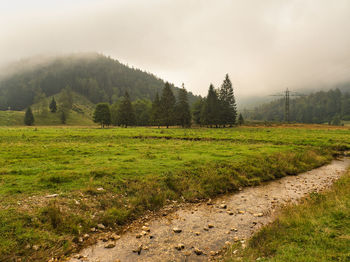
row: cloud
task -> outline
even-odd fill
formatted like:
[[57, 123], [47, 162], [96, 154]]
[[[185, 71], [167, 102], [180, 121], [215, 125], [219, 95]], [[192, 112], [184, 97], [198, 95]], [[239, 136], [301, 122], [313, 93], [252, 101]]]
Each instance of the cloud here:
[[113, 57], [121, 61], [154, 73], [178, 85], [184, 82], [187, 88], [197, 94], [206, 94], [208, 86], [212, 81], [217, 87], [228, 72], [239, 95], [266, 94], [289, 87], [294, 88], [309, 86], [331, 85], [340, 82], [350, 80], [350, 2], [346, 0], [329, 1], [325, 0], [292, 0], [288, 1], [272, 0], [263, 1], [257, 0], [238, 1], [226, 0], [215, 1], [203, 0], [177, 0], [95, 1], [91, 0], [72, 3], [66, 1], [62, 4], [58, 1], [51, 1], [51, 5], [44, 5], [42, 1], [33, 1], [37, 8], [13, 9], [0, 16], [1, 29], [0, 58], [4, 62], [39, 54], [59, 54], [86, 51], [97, 51]]

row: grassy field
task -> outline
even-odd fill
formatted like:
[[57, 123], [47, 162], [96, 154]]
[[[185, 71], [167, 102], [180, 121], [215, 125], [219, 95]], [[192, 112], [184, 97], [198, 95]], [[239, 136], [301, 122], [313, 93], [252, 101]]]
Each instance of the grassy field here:
[[311, 262], [346, 261], [350, 261], [350, 170], [344, 177], [337, 181], [329, 192], [321, 194], [313, 193], [303, 204], [286, 208], [276, 221], [262, 230], [253, 237], [250, 242], [248, 248], [231, 258], [227, 258], [227, 261], [263, 261], [299, 262], [306, 261]]
[[[340, 150], [350, 148], [350, 131], [345, 128], [328, 128], [313, 126], [296, 126], [292, 127], [205, 129], [197, 129], [117, 128], [105, 129], [74, 127], [56, 127], [0, 128], [0, 222], [0, 261], [6, 261], [18, 257], [45, 261], [49, 256], [61, 256], [79, 248], [82, 244], [77, 241], [82, 234], [90, 232], [90, 228], [100, 223], [112, 228], [119, 228], [149, 210], [157, 210], [170, 200], [185, 201], [196, 201], [236, 190], [242, 186], [248, 186], [287, 175], [292, 175], [327, 163]], [[54, 198], [44, 197], [51, 194], [60, 194]], [[40, 249], [34, 250], [33, 245]]]

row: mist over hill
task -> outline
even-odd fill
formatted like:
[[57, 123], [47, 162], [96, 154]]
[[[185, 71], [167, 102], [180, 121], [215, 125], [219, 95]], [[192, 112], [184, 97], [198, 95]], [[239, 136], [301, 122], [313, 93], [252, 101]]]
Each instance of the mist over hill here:
[[[56, 57], [35, 57], [23, 60], [9, 65], [3, 69], [0, 75], [0, 110], [5, 110], [9, 107], [13, 110], [21, 110], [35, 103], [35, 97], [43, 94], [48, 97], [57, 94], [64, 88], [68, 86], [74, 91], [84, 96], [93, 103], [106, 102], [112, 103], [118, 100], [127, 90], [132, 100], [139, 99], [153, 99], [158, 91], [158, 94], [165, 85], [163, 80], [152, 74], [123, 64], [118, 61], [97, 53], [82, 53]], [[198, 98], [189, 91], [189, 101], [191, 105]], [[178, 88], [172, 85], [173, 92], [176, 96]]]

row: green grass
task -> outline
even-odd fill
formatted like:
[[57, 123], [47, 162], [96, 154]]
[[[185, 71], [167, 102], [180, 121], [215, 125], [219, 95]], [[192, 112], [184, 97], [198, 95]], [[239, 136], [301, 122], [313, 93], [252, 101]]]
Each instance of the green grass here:
[[350, 261], [350, 171], [344, 177], [337, 181], [329, 192], [321, 194], [313, 193], [303, 204], [286, 208], [276, 221], [264, 228], [251, 239], [247, 248], [239, 253], [236, 257], [228, 258], [227, 261], [256, 261], [257, 257], [261, 261], [275, 261], [292, 262], [305, 261], [309, 262], [344, 261]]
[[[98, 223], [103, 223], [107, 226], [118, 228], [150, 210], [156, 210], [163, 206], [167, 200], [196, 201], [228, 192], [232, 192], [243, 186], [257, 185], [261, 182], [299, 173], [327, 163], [339, 149], [349, 148], [350, 138], [347, 129], [273, 128], [182, 129], [132, 128], [122, 128], [100, 129], [96, 128], [34, 127], [26, 128], [0, 128], [0, 211], [0, 261], [6, 261], [18, 256], [44, 261], [48, 256], [56, 255], [61, 256], [81, 247], [75, 241], [80, 236]], [[25, 248], [27, 244], [42, 246], [38, 252]], [[56, 192], [61, 195], [54, 200], [43, 197]], [[99, 186], [105, 190], [99, 191]]]

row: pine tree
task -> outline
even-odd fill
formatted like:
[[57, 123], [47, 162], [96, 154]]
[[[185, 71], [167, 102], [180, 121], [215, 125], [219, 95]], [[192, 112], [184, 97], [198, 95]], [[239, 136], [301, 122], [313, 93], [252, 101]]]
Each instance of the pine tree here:
[[175, 117], [174, 113], [175, 109], [176, 99], [172, 91], [168, 82], [167, 81], [163, 89], [162, 96], [160, 101], [161, 107], [161, 118], [163, 123], [167, 128], [171, 125], [173, 125], [175, 121]]
[[177, 102], [175, 110], [176, 114], [176, 118], [179, 124], [183, 127], [190, 127], [192, 118], [188, 101], [187, 92], [184, 86], [184, 84], [182, 84], [182, 89], [179, 90], [178, 97], [178, 102]]
[[104, 128], [105, 125], [110, 125], [111, 123], [111, 116], [109, 104], [105, 103], [100, 103], [98, 104], [97, 104], [94, 112], [93, 119], [94, 122], [97, 123], [101, 124], [101, 128]]
[[30, 126], [34, 124], [34, 116], [30, 107], [28, 107], [25, 113], [24, 122], [24, 124]]
[[53, 97], [51, 102], [49, 106], [50, 111], [53, 113], [55, 113], [57, 110], [57, 105], [55, 100], [54, 97]]
[[118, 121], [120, 125], [124, 125], [125, 127], [136, 124], [135, 123], [135, 115], [134, 111], [128, 92], [125, 92], [124, 98], [119, 106], [118, 113]]
[[67, 112], [66, 114], [65, 110], [61, 110], [60, 113], [60, 119], [62, 124], [66, 124], [67, 118]]
[[213, 85], [211, 84], [209, 88], [207, 97], [204, 104], [201, 114], [201, 120], [202, 124], [211, 126], [214, 125], [217, 127], [220, 121], [220, 106], [218, 96], [216, 91]]
[[238, 123], [239, 125], [243, 125], [244, 123], [244, 119], [241, 113], [239, 114]]
[[201, 125], [201, 113], [205, 100], [201, 98], [194, 103], [194, 104], [192, 108], [192, 113], [194, 122], [199, 125]]
[[152, 104], [152, 122], [159, 127], [161, 123], [161, 105], [159, 97], [158, 92], [157, 92], [154, 100]]
[[224, 125], [228, 124], [231, 126], [235, 124], [236, 123], [237, 113], [235, 98], [234, 96], [232, 84], [229, 78], [229, 74], [226, 74], [225, 78], [221, 87], [219, 91], [220, 109], [220, 124]]

